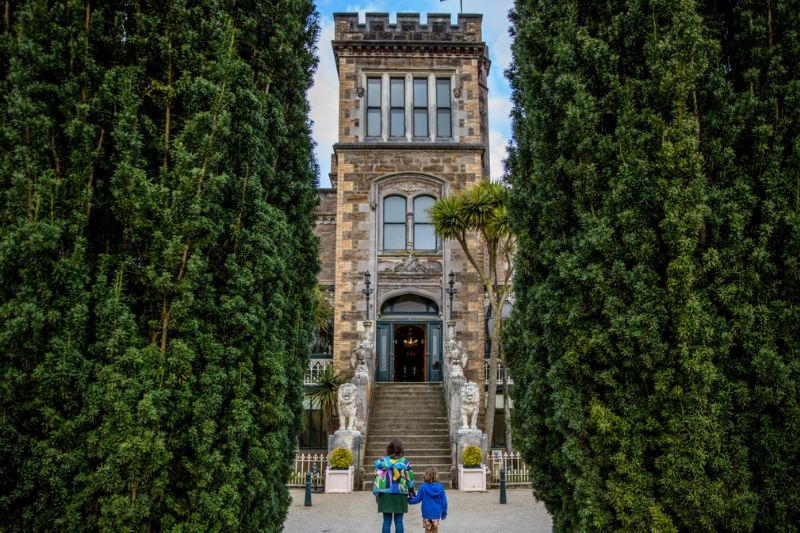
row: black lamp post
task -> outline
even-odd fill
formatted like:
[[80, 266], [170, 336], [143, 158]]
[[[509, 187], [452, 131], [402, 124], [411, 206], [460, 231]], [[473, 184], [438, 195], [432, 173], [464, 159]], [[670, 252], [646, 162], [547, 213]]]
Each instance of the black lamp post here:
[[449, 275], [449, 280], [448, 284], [450, 289], [445, 289], [445, 292], [449, 295], [450, 303], [449, 320], [452, 321], [453, 319], [452, 315], [453, 311], [453, 296], [457, 291], [458, 293], [457, 289], [454, 289], [454, 273], [451, 269], [451, 273]]
[[370, 296], [374, 290], [370, 288], [371, 283], [370, 281], [371, 275], [369, 271], [364, 271], [365, 283], [365, 289], [362, 289], [362, 293], [364, 293], [366, 297], [366, 320], [369, 321], [369, 306]]

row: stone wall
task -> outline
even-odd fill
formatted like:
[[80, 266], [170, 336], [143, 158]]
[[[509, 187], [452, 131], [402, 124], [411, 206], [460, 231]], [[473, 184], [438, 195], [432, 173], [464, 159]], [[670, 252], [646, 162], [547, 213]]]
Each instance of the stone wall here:
[[319, 255], [321, 266], [321, 271], [318, 277], [320, 284], [325, 285], [334, 285], [335, 281], [336, 245], [336, 216], [337, 194], [336, 189], [319, 189], [320, 204], [317, 209], [317, 225], [314, 231], [315, 235], [320, 238]]

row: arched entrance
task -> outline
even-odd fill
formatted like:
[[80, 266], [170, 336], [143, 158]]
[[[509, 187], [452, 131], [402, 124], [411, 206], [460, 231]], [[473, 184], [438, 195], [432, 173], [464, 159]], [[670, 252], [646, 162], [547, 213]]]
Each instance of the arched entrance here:
[[394, 381], [409, 382], [416, 382], [425, 381], [426, 333], [421, 326], [408, 324], [410, 325], [396, 325], [394, 331]]
[[377, 326], [377, 381], [404, 381], [409, 382], [442, 381], [442, 323], [440, 318], [438, 305], [430, 299], [414, 294], [403, 294], [387, 299], [381, 306], [381, 314]]

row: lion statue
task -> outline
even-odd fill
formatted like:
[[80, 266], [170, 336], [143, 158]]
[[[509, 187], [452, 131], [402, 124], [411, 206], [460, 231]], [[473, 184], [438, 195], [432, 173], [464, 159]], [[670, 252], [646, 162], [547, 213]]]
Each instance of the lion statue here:
[[476, 383], [472, 382], [467, 382], [461, 389], [461, 411], [462, 425], [461, 429], [477, 429], [477, 423], [479, 402], [480, 396], [479, 389]]
[[357, 387], [351, 383], [346, 383], [339, 386], [338, 393], [338, 411], [340, 422], [340, 429], [345, 430], [355, 430], [357, 406]]
[[447, 342], [445, 348], [446, 358], [450, 365], [450, 378], [460, 378], [464, 377], [463, 369], [467, 362], [467, 351], [462, 347], [451, 337]]

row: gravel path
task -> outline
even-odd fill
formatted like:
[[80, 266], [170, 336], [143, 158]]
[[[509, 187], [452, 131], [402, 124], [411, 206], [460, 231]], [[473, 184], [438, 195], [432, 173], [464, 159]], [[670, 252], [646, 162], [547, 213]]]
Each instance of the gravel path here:
[[[551, 519], [543, 505], [534, 499], [529, 489], [507, 490], [507, 505], [499, 505], [499, 489], [483, 493], [467, 493], [454, 490], [447, 490], [449, 508], [448, 519], [441, 522], [440, 529], [442, 533], [452, 532], [465, 533], [514, 533], [519, 532], [552, 533]], [[294, 489], [290, 491], [293, 500], [284, 529], [285, 533], [377, 533], [381, 531], [382, 515], [378, 514], [373, 495], [367, 492], [356, 492], [348, 494], [312, 494], [312, 507], [304, 507], [304, 490]], [[413, 505], [404, 519], [405, 532], [414, 533], [422, 532], [420, 505]]]

